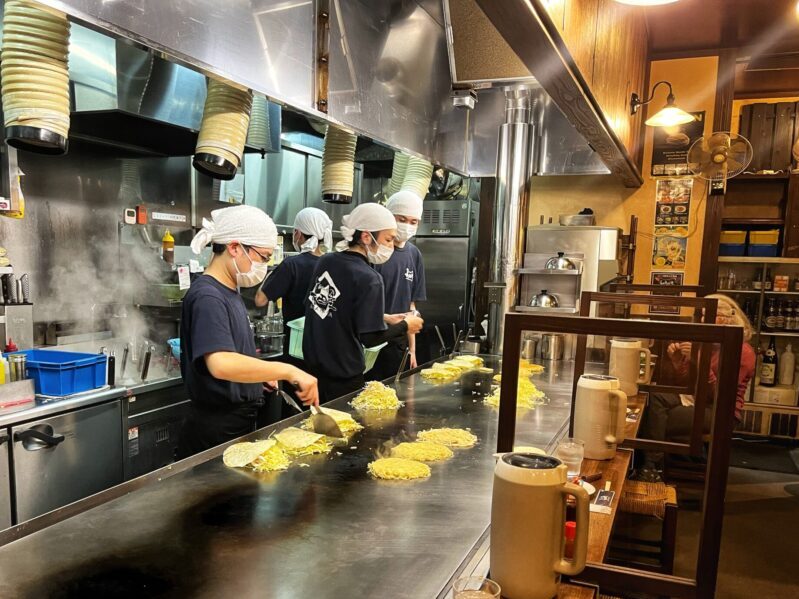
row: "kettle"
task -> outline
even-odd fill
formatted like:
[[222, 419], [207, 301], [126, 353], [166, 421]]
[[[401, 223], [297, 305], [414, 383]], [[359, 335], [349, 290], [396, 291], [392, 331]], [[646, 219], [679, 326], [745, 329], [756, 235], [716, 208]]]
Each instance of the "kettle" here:
[[[579, 574], [586, 566], [589, 516], [589, 495], [581, 486], [567, 482], [567, 466], [554, 457], [529, 453], [506, 453], [500, 457], [495, 469], [491, 513], [490, 566], [491, 578], [499, 584], [504, 599], [550, 599], [557, 596], [560, 574], [572, 576]], [[569, 495], [576, 499], [576, 532], [573, 561], [566, 560], [564, 554], [566, 501]]]
[[[640, 339], [625, 339], [617, 338], [610, 341], [609, 375], [619, 378], [620, 388], [628, 397], [638, 395], [638, 384], [648, 384], [651, 378], [651, 351], [647, 348], [642, 348]], [[643, 376], [640, 375], [640, 366], [643, 355], [644, 371]]]
[[545, 264], [545, 269], [550, 270], [576, 270], [577, 268], [574, 262], [570, 259], [565, 257], [564, 252], [557, 252], [557, 256], [550, 258]]
[[584, 458], [598, 460], [608, 460], [614, 457], [617, 445], [623, 442], [625, 438], [627, 395], [620, 390], [619, 379], [613, 376], [585, 374], [578, 379], [574, 410], [574, 437], [584, 442]]

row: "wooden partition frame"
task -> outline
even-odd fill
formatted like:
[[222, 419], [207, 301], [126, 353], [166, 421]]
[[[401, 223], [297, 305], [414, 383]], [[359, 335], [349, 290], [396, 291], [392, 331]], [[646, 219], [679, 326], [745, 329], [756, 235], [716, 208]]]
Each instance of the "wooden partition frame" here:
[[[708, 397], [710, 364], [713, 349], [712, 344], [696, 344], [692, 346], [688, 383], [685, 387], [660, 385], [639, 385], [644, 391], [693, 395], [695, 402], [695, 415], [688, 444], [646, 439], [626, 439], [623, 446], [675, 454], [699, 456], [703, 453], [704, 415]], [[659, 305], [694, 308], [694, 322], [715, 323], [718, 300], [711, 298], [624, 294], [593, 292], [583, 292], [580, 301], [580, 317], [589, 317], [592, 302], [622, 304], [630, 308], [635, 305]], [[577, 381], [585, 370], [587, 335], [578, 335], [577, 342], [572, 397], [576, 394]], [[573, 435], [574, 405], [572, 401], [569, 433]], [[662, 366], [665, 356], [661, 356], [658, 365]]]
[[572, 578], [608, 588], [688, 599], [712, 598], [715, 592], [733, 424], [733, 418], [743, 335], [742, 329], [738, 327], [705, 324], [643, 321], [565, 316], [554, 318], [547, 314], [529, 313], [510, 313], [505, 315], [502, 375], [497, 444], [497, 452], [510, 452], [514, 447], [520, 350], [522, 334], [527, 331], [581, 335], [643, 337], [666, 340], [677, 337], [697, 343], [718, 345], [719, 367], [717, 381], [718, 394], [714, 406], [706, 477], [704, 482], [700, 536], [695, 579], [690, 579], [629, 568], [592, 563], [580, 574]]

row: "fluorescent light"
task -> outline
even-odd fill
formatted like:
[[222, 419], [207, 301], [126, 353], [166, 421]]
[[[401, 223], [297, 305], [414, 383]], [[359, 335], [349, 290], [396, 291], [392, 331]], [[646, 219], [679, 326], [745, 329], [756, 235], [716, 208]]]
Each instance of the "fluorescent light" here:
[[648, 6], [663, 5], [677, 2], [678, 0], [614, 0], [618, 3], [635, 6]]
[[687, 112], [673, 105], [667, 105], [651, 117], [645, 121], [646, 126], [661, 127], [670, 127], [694, 121], [695, 117]]

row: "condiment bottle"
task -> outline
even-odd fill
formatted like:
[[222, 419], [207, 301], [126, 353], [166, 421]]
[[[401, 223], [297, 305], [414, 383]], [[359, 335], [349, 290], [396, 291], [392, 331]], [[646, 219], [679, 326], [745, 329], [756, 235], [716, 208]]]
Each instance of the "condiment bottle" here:
[[564, 557], [567, 559], [574, 559], [574, 544], [576, 536], [576, 521], [566, 521], [564, 527], [565, 544], [564, 545]]
[[14, 352], [18, 351], [18, 347], [10, 337], [4, 349], [4, 353]]
[[162, 238], [162, 256], [164, 261], [170, 264], [174, 264], [174, 251], [175, 241], [169, 230], [167, 230]]

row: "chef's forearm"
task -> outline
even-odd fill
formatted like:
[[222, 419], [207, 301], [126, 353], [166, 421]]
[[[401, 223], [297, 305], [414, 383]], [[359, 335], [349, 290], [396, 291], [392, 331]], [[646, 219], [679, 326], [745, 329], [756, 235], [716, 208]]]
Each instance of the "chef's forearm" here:
[[206, 364], [211, 375], [215, 378], [237, 383], [258, 383], [266, 381], [279, 380], [292, 381], [296, 379], [296, 367], [280, 362], [267, 362], [235, 352], [216, 352], [205, 355]]

